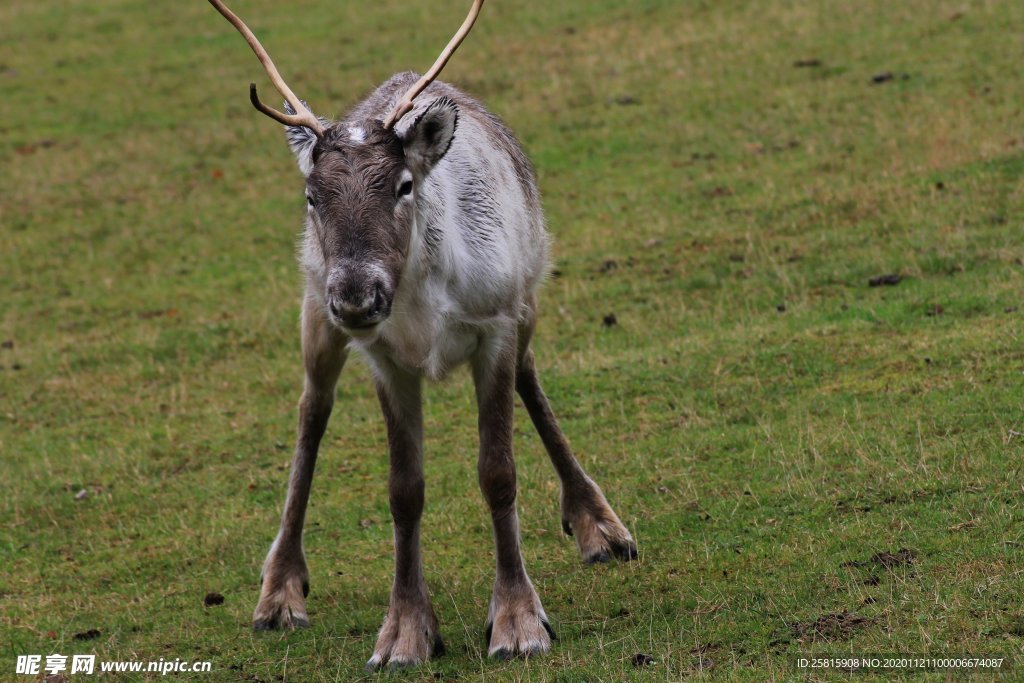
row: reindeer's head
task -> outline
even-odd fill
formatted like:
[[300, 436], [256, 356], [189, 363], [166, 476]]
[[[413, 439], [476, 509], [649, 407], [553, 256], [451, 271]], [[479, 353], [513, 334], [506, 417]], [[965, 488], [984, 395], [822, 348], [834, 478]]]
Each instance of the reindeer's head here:
[[330, 320], [356, 334], [371, 329], [388, 316], [395, 291], [402, 275], [416, 227], [414, 205], [415, 195], [427, 175], [447, 151], [453, 139], [458, 119], [456, 104], [446, 97], [434, 100], [392, 128], [385, 128], [380, 120], [368, 120], [359, 125], [327, 125], [319, 138], [303, 127], [288, 128], [289, 143], [305, 176], [309, 235], [315, 255], [326, 278], [324, 298]]
[[472, 26], [484, 0], [475, 0], [468, 17], [430, 70], [409, 89], [385, 120], [369, 120], [357, 125], [335, 125], [315, 116], [283, 81], [268, 54], [246, 25], [219, 0], [208, 0], [243, 35], [286, 101], [286, 114], [262, 104], [252, 83], [250, 87], [250, 102], [263, 113], [287, 126], [289, 143], [306, 178], [306, 193], [310, 234], [316, 239], [326, 284], [324, 299], [330, 320], [356, 335], [372, 329], [389, 315], [393, 297], [402, 274], [416, 227], [414, 205], [415, 193], [428, 173], [447, 151], [454, 136], [459, 116], [455, 103], [445, 96], [414, 109], [413, 99], [434, 80]]

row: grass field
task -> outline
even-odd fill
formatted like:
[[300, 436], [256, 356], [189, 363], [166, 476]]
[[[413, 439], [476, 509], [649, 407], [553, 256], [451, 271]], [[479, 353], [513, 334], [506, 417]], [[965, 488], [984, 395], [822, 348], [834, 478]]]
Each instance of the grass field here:
[[[490, 521], [475, 479], [476, 424], [471, 382], [464, 371], [425, 393], [427, 505], [423, 527], [426, 574], [449, 654], [391, 680], [587, 681], [793, 678], [798, 653], [1008, 656], [1024, 668], [1024, 478], [1024, 71], [1020, 70], [1024, 4], [1017, 2], [782, 2], [493, 0], [444, 77], [481, 98], [516, 131], [537, 166], [556, 249], [535, 347], [545, 386], [570, 441], [640, 544], [637, 562], [584, 567], [559, 525], [557, 481], [523, 408], [516, 407], [520, 506], [526, 562], [560, 639], [544, 659], [487, 661], [483, 628], [494, 573]], [[259, 567], [278, 525], [302, 379], [297, 319], [301, 282], [293, 256], [304, 209], [302, 182], [279, 129], [246, 102], [250, 79], [271, 90], [242, 40], [205, 2], [7, 0], [0, 10], [0, 680], [14, 680], [16, 654], [91, 653], [104, 660], [211, 660], [214, 672], [175, 680], [346, 681], [362, 677], [387, 604], [392, 567], [384, 429], [365, 364], [348, 363], [321, 456], [306, 528], [312, 628], [285, 634], [252, 634]], [[360, 3], [235, 1], [294, 89], [321, 114], [341, 113], [396, 70], [426, 68], [462, 18], [469, 1]], [[903, 277], [896, 285], [868, 285], [886, 273]], [[222, 593], [223, 605], [203, 606], [208, 592]], [[637, 652], [655, 661], [636, 668]]]

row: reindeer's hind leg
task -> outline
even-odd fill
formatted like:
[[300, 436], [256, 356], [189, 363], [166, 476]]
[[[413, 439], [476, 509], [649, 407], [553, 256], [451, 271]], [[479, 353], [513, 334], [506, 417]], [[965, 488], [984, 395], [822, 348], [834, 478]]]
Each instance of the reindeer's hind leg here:
[[533, 329], [533, 320], [520, 327], [519, 356], [516, 374], [516, 388], [543, 442], [561, 482], [562, 493], [561, 500], [563, 531], [575, 537], [582, 559], [588, 563], [608, 561], [612, 555], [628, 560], [637, 558], [637, 548], [632, 536], [609, 505], [599, 486], [588, 476], [574, 456], [567, 440], [560, 428], [540, 384], [529, 342]]
[[264, 563], [261, 575], [261, 594], [252, 619], [255, 630], [309, 626], [304, 599], [309, 591], [308, 574], [302, 543], [302, 529], [320, 441], [324, 433], [333, 405], [336, 382], [346, 360], [347, 337], [327, 322], [318, 303], [307, 295], [302, 311], [302, 345], [306, 377], [300, 407], [297, 442], [291, 466], [288, 491], [279, 532]]

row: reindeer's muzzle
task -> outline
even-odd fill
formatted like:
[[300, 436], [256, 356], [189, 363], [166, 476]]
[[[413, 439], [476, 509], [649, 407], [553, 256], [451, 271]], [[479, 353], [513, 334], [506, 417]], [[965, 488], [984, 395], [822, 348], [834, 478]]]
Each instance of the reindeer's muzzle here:
[[334, 323], [350, 331], [368, 330], [387, 318], [391, 311], [392, 292], [386, 277], [376, 268], [355, 268], [333, 272], [328, 282], [326, 301], [328, 311]]

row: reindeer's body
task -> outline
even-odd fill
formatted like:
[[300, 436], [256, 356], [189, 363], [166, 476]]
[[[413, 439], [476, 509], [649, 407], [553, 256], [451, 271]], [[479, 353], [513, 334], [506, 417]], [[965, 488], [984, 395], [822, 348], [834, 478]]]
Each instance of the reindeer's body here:
[[[422, 572], [418, 533], [423, 506], [421, 379], [439, 379], [462, 362], [470, 364], [477, 394], [480, 440], [478, 477], [493, 520], [497, 569], [487, 626], [488, 653], [504, 657], [544, 652], [554, 636], [520, 553], [512, 438], [514, 394], [520, 394], [562, 482], [562, 524], [587, 562], [636, 557], [636, 545], [597, 487], [576, 461], [540, 387], [529, 345], [536, 317], [536, 294], [545, 274], [548, 240], [532, 167], [511, 132], [476, 101], [448, 85], [407, 73], [395, 75], [337, 124], [316, 118], [291, 92], [250, 30], [218, 0], [209, 0], [244, 35], [291, 108], [286, 115], [261, 104], [252, 85], [251, 98], [258, 110], [287, 125], [288, 140], [305, 177], [309, 207], [301, 260], [308, 279], [302, 314], [302, 342], [306, 379], [300, 406], [298, 437], [280, 530], [264, 563], [254, 625], [258, 629], [307, 625], [308, 574], [302, 547], [302, 529], [318, 448], [333, 406], [336, 383], [352, 346], [369, 359], [388, 432], [390, 455], [389, 499], [395, 530], [395, 577], [388, 610], [369, 667], [416, 664], [441, 650], [441, 639]], [[431, 72], [434, 76], [469, 27], [484, 0], [474, 0], [474, 11]]]

